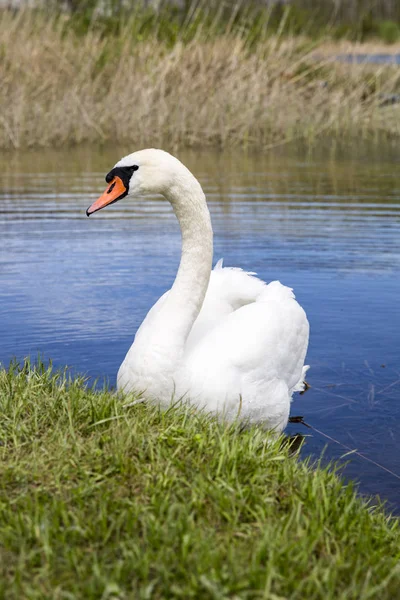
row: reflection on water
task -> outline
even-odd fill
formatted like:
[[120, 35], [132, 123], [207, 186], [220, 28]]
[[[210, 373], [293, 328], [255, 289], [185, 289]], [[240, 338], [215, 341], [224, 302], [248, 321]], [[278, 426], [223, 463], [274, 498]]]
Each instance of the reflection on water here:
[[[187, 152], [178, 154], [200, 180], [206, 192], [215, 230], [215, 260], [224, 255], [225, 263], [256, 271], [266, 281], [278, 279], [295, 289], [297, 297], [306, 310], [311, 324], [309, 392], [295, 398], [292, 413], [305, 415], [306, 422], [400, 474], [399, 436], [400, 414], [400, 358], [398, 301], [400, 294], [400, 183], [396, 158], [381, 149], [377, 153], [333, 160], [321, 150], [308, 157], [298, 151], [275, 151], [261, 156], [227, 155]], [[127, 149], [120, 149], [113, 153], [101, 151], [40, 152], [1, 156], [2, 186], [0, 193], [0, 360], [6, 365], [12, 356], [22, 357], [39, 352], [53, 359], [56, 366], [69, 365], [76, 371], [107, 379], [113, 386], [116, 373], [137, 328], [152, 303], [171, 285], [179, 262], [180, 239], [177, 223], [167, 202], [157, 197], [139, 202], [126, 199], [87, 220], [85, 209], [104, 187], [104, 175]], [[347, 457], [346, 474], [361, 481], [361, 492], [379, 493], [400, 511], [400, 481], [357, 457]], [[319, 456], [327, 440], [314, 432], [307, 442], [307, 450]], [[339, 458], [345, 451], [330, 443], [326, 452], [327, 458]], [[298, 425], [291, 425], [288, 433], [309, 433]]]

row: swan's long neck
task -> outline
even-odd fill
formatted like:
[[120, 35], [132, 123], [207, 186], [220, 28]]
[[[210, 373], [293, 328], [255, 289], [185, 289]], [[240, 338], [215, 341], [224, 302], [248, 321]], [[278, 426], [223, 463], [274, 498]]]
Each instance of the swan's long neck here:
[[165, 306], [165, 313], [169, 313], [175, 334], [185, 341], [201, 309], [208, 286], [212, 266], [213, 244], [213, 235], [210, 216], [204, 194], [198, 182], [193, 177], [191, 186], [177, 185], [171, 191], [168, 198], [172, 204], [180, 225], [182, 238], [182, 248], [180, 264], [176, 277]]
[[208, 286], [212, 265], [213, 243], [213, 236], [210, 216], [203, 191], [199, 183], [187, 169], [176, 179], [165, 195], [172, 205], [180, 225], [182, 238], [182, 250], [179, 268], [173, 285], [164, 304], [151, 323], [151, 339], [147, 339], [147, 344], [160, 349], [164, 348], [173, 355], [179, 354], [184, 348], [184, 344], [201, 309]]

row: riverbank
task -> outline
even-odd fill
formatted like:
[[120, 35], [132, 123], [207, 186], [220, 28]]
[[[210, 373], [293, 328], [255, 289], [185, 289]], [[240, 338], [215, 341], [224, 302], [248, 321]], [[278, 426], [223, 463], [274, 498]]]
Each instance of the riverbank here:
[[[47, 16], [41, 12], [27, 11], [16, 12], [2, 11], [0, 15], [1, 34], [0, 148], [55, 147], [85, 143], [109, 145], [123, 144], [135, 147], [155, 145], [174, 149], [184, 146], [235, 146], [268, 148], [301, 139], [311, 146], [319, 137], [370, 139], [400, 136], [397, 96], [399, 92], [400, 69], [393, 65], [353, 64], [333, 60], [346, 44], [346, 52], [363, 52], [363, 45], [339, 42], [337, 48], [331, 39], [313, 41], [304, 37], [261, 34], [239, 29], [214, 32], [197, 24], [195, 33], [184, 30], [169, 41], [158, 34], [156, 26], [145, 34], [141, 34], [134, 19], [119, 25], [118, 32], [106, 34], [97, 27], [87, 27], [83, 33], [69, 25], [68, 17]], [[393, 54], [396, 50], [396, 45], [388, 47]]]
[[400, 532], [397, 519], [390, 519], [382, 509], [357, 498], [351, 485], [346, 486], [333, 472], [300, 461], [258, 429], [241, 432], [234, 426], [226, 427], [184, 406], [164, 412], [141, 403], [124, 409], [124, 400], [107, 391], [95, 392], [85, 387], [84, 380], [28, 364], [0, 371], [0, 593], [10, 598], [194, 598], [283, 598], [338, 599], [397, 598], [400, 580], [398, 565]]

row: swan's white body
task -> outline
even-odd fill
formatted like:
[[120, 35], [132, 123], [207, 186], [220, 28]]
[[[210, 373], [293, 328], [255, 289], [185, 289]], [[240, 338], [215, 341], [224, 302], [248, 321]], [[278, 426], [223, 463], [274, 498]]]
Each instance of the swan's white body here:
[[136, 334], [135, 339], [118, 372], [117, 385], [122, 391], [143, 393], [145, 397], [167, 406], [173, 400], [184, 398], [198, 406], [231, 420], [237, 418], [280, 431], [287, 425], [293, 391], [302, 391], [304, 376], [307, 368], [304, 364], [308, 343], [309, 327], [305, 312], [296, 301], [292, 290], [276, 281], [268, 284], [239, 269], [224, 268], [221, 260], [212, 271], [212, 231], [209, 213], [203, 192], [197, 180], [177, 159], [160, 150], [144, 150], [125, 157], [115, 167], [138, 166], [129, 184], [129, 196], [157, 192], [163, 194], [171, 203], [181, 226], [182, 238], [182, 256], [175, 282], [150, 310]]

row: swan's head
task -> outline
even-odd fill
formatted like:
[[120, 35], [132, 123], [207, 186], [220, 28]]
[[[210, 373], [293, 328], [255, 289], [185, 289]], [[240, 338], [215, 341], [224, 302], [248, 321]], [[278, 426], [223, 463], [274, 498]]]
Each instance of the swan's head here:
[[191, 174], [182, 163], [167, 152], [156, 149], [146, 149], [128, 155], [121, 159], [105, 177], [108, 186], [104, 192], [86, 211], [87, 217], [110, 204], [114, 203], [128, 196], [137, 197], [153, 194], [160, 194], [167, 195], [176, 181]]

